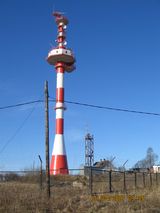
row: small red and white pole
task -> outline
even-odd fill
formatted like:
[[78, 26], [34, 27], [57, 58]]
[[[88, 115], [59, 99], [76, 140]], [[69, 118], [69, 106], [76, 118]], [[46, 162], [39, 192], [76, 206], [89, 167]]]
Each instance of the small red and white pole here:
[[50, 174], [56, 175], [59, 174], [68, 174], [68, 168], [67, 159], [64, 140], [64, 112], [65, 108], [64, 103], [64, 73], [73, 71], [75, 69], [74, 65], [75, 61], [75, 58], [73, 54], [71, 49], [67, 49], [66, 47], [66, 43], [65, 39], [66, 37], [65, 32], [66, 26], [68, 23], [68, 19], [58, 12], [55, 12], [53, 15], [55, 16], [57, 25], [58, 25], [58, 34], [57, 39], [58, 47], [54, 48], [49, 52], [47, 60], [49, 64], [54, 65], [56, 70], [57, 76], [56, 100], [56, 104], [55, 108], [56, 112], [56, 128], [54, 144], [51, 161], [50, 168]]

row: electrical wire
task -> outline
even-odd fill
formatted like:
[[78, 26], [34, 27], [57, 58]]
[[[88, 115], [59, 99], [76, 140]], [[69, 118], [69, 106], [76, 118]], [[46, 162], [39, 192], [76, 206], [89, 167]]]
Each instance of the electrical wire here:
[[[78, 105], [86, 107], [90, 107], [95, 108], [108, 110], [124, 112], [131, 113], [141, 114], [148, 115], [156, 116], [160, 116], [160, 113], [150, 112], [134, 110], [119, 108], [117, 108], [105, 106], [96, 105], [85, 103], [76, 102], [72, 101], [67, 101], [67, 100], [63, 102], [70, 104]], [[32, 101], [21, 103], [16, 104], [12, 105], [4, 106], [0, 107], [0, 110], [2, 110], [10, 108], [14, 108], [26, 105], [28, 105], [36, 103], [41, 103], [45, 101], [41, 100], [34, 100], [36, 101]], [[56, 100], [52, 98], [48, 100], [50, 101], [48, 102], [56, 102]]]
[[20, 107], [21, 106], [28, 105], [36, 103], [40, 103], [44, 101], [42, 100], [34, 100], [36, 101], [32, 101], [20, 103], [12, 105], [4, 106], [0, 107], [0, 110], [11, 108]]
[[[142, 114], [147, 115], [160, 116], [160, 113], [148, 112], [142, 111], [132, 110], [119, 108], [115, 108], [106, 106], [102, 106], [90, 104], [77, 102], [69, 101], [64, 101], [65, 103], [77, 105], [88, 107], [96, 108], [101, 109], [116, 111], [125, 112], [131, 113]], [[56, 101], [54, 99], [50, 99], [49, 101], [54, 102]]]
[[10, 143], [12, 142], [17, 135], [21, 130], [25, 124], [31, 116], [35, 109], [37, 104], [44, 101], [41, 100], [36, 100], [38, 101], [33, 101], [17, 104], [4, 107], [0, 107], [0, 109], [4, 109], [16, 107], [27, 105], [36, 103], [35, 104], [35, 106], [34, 106], [26, 117], [21, 124], [16, 130], [12, 136], [8, 139], [4, 145], [0, 150], [0, 154], [2, 154]]
[[[21, 130], [25, 124], [32, 114], [35, 109], [37, 104], [40, 103], [44, 102], [44, 101], [39, 99], [39, 100], [30, 101], [22, 103], [0, 107], [0, 110], [4, 110], [4, 109], [20, 107], [21, 106], [35, 104], [34, 108], [32, 109], [22, 123], [17, 129], [13, 135], [8, 139], [4, 145], [0, 150], [0, 154], [4, 151], [9, 144], [17, 135]], [[86, 107], [90, 107], [95, 108], [108, 110], [124, 112], [131, 113], [141, 114], [148, 115], [156, 116], [160, 116], [160, 113], [149, 112], [133, 110], [119, 108], [115, 108], [106, 106], [95, 105], [86, 103], [83, 103], [71, 101], [65, 101], [65, 103], [71, 104], [78, 105]], [[50, 97], [49, 102], [56, 102], [56, 100]]]

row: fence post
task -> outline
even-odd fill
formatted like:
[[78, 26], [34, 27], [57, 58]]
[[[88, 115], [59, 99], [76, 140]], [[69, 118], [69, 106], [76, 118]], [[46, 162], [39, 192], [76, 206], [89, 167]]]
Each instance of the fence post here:
[[156, 171], [156, 184], [158, 187], [158, 173]]
[[145, 188], [146, 187], [145, 178], [145, 173], [144, 172], [142, 173], [143, 177], [143, 187]]
[[91, 178], [93, 178], [92, 173], [92, 166], [90, 166], [89, 173], [89, 192], [91, 196], [92, 194], [92, 183], [93, 179]]
[[42, 160], [40, 155], [38, 155], [40, 162], [40, 188], [42, 191]]
[[152, 187], [152, 174], [150, 170], [150, 187]]
[[124, 190], [126, 193], [126, 179], [125, 170], [123, 173], [124, 186]]
[[109, 173], [109, 191], [111, 194], [112, 190], [112, 170], [110, 170]]
[[137, 189], [137, 172], [135, 172], [135, 189]]
[[41, 168], [40, 175], [40, 188], [42, 191], [42, 174], [43, 176], [42, 172], [43, 173]]

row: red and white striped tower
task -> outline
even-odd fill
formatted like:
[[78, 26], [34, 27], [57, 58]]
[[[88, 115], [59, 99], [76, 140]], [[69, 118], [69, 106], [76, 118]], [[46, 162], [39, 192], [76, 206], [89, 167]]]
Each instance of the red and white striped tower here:
[[64, 75], [65, 71], [67, 72], [71, 72], [75, 69], [74, 65], [75, 61], [75, 58], [73, 54], [71, 49], [67, 49], [66, 46], [66, 40], [65, 42], [66, 35], [65, 33], [66, 27], [68, 23], [68, 19], [58, 12], [53, 13], [54, 17], [55, 15], [55, 20], [58, 27], [58, 29], [57, 42], [58, 46], [52, 49], [49, 53], [47, 59], [48, 63], [55, 66], [56, 71], [57, 75], [56, 101], [56, 107], [55, 105], [56, 115], [56, 128], [54, 144], [51, 161], [50, 168], [50, 174], [56, 175], [59, 174], [68, 174], [68, 168], [67, 159], [64, 141], [64, 110], [66, 109], [64, 105]]

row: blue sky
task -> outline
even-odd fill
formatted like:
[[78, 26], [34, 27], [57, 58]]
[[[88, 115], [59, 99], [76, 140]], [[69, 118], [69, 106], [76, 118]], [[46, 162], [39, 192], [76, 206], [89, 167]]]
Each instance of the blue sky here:
[[[160, 83], [160, 5], [159, 0], [120, 0], [82, 0], [76, 1], [48, 0], [44, 1], [32, 0], [6, 0], [0, 2], [0, 71], [1, 75], [0, 82], [1, 106], [43, 98], [44, 81], [48, 79], [50, 96], [55, 98], [56, 76], [55, 71], [46, 61], [47, 54], [56, 38], [57, 30], [52, 14], [53, 9], [63, 11], [70, 21], [67, 31], [68, 47], [73, 48], [76, 56], [76, 71], [70, 74], [65, 73], [65, 99], [71, 101], [143, 111], [160, 112], [160, 101], [159, 97]], [[160, 117], [140, 115], [89, 108], [67, 104], [67, 110], [65, 114], [65, 139], [69, 168], [76, 168], [84, 162], [84, 138], [87, 128], [95, 137], [95, 160], [112, 156], [116, 156], [115, 162], [118, 167], [128, 160], [127, 166], [130, 167], [145, 156], [146, 150], [150, 145], [160, 157]], [[21, 130], [0, 155], [0, 169], [7, 170], [17, 170], [33, 166], [38, 166], [38, 153], [44, 159], [44, 111], [43, 104], [38, 104], [18, 108], [2, 110], [0, 112], [0, 149], [5, 145], [7, 141], [15, 132], [34, 108], [34, 111]], [[50, 147], [52, 152], [55, 124], [55, 118], [54, 103], [50, 103]]]

